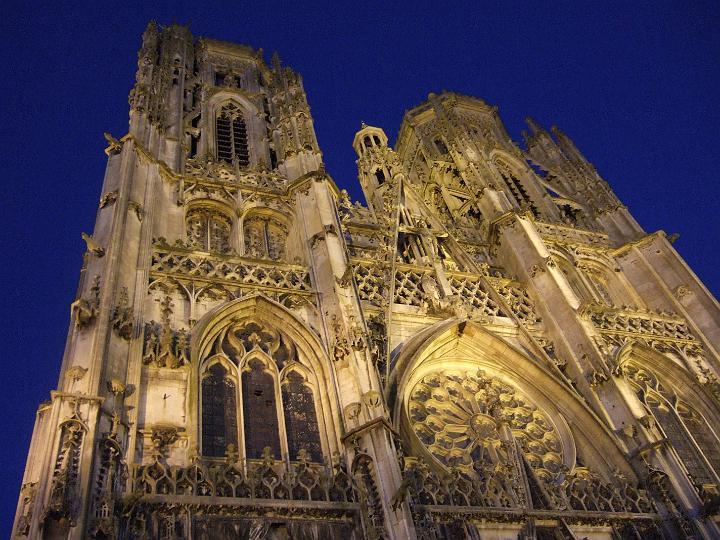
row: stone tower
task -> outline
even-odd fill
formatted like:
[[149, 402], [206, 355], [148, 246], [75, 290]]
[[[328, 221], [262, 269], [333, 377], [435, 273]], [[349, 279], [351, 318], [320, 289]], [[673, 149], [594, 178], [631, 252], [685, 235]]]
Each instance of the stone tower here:
[[39, 407], [15, 520], [15, 538], [219, 539], [698, 538], [718, 538], [720, 451], [720, 307], [661, 232], [646, 234], [597, 172], [562, 132], [543, 129], [530, 120], [524, 146], [511, 141], [495, 109], [481, 100], [451, 93], [433, 95], [406, 114], [394, 149], [381, 128], [363, 125], [353, 141], [366, 206], [350, 201], [325, 172], [301, 78], [276, 57], [267, 65], [260, 50], [192, 36], [183, 26], [159, 27], [151, 23], [144, 32], [130, 105], [130, 131], [118, 141], [108, 134], [108, 162], [93, 233], [83, 235], [87, 244], [57, 389]]

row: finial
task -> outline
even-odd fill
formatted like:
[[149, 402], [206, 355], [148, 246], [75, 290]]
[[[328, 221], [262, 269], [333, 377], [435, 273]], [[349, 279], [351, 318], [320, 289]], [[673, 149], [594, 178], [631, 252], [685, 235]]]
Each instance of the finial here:
[[281, 67], [281, 60], [279, 55], [277, 51], [275, 51], [272, 56], [271, 60], [271, 64], [274, 71], [279, 71]]
[[543, 131], [543, 130], [536, 121], [532, 118], [528, 116], [525, 120], [528, 125], [533, 133], [534, 134], [536, 134]]

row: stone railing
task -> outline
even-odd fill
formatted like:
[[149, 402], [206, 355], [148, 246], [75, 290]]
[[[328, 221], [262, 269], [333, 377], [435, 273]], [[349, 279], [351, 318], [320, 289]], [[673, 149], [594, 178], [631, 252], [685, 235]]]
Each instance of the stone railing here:
[[236, 184], [242, 184], [248, 186], [255, 186], [261, 188], [280, 189], [284, 189], [287, 183], [285, 177], [276, 173], [271, 172], [236, 168], [232, 165], [227, 163], [210, 161], [206, 162], [202, 162], [194, 159], [187, 159], [185, 166], [185, 174], [193, 178], [206, 179], [218, 182], [226, 182]]
[[671, 313], [610, 307], [602, 304], [593, 303], [585, 306], [581, 312], [581, 316], [592, 323], [604, 337], [618, 344], [624, 343], [627, 338], [639, 338], [649, 344], [675, 344], [683, 347], [691, 353], [695, 354], [701, 352], [701, 346], [689, 330], [687, 323], [683, 318]]
[[[394, 276], [394, 294], [393, 303], [424, 308], [429, 307], [430, 311], [439, 312], [447, 311], [471, 317], [508, 317], [502, 307], [492, 300], [486, 286], [478, 274], [448, 272], [447, 276], [453, 295], [442, 299], [432, 268], [399, 265]], [[532, 325], [539, 324], [542, 320], [536, 311], [533, 303], [524, 287], [517, 283], [504, 278], [486, 276], [487, 281], [507, 303], [513, 313], [523, 324]], [[380, 265], [364, 264], [355, 261], [353, 272], [361, 299], [381, 306], [389, 286], [386, 269]]]
[[488, 281], [503, 298], [507, 303], [512, 311], [524, 325], [533, 325], [541, 323], [542, 321], [527, 291], [522, 285], [504, 278], [488, 277]]
[[403, 476], [408, 493], [415, 504], [436, 506], [498, 508], [514, 509], [527, 508], [528, 502], [533, 500], [535, 506], [539, 497], [544, 501], [542, 507], [534, 509], [559, 512], [575, 511], [647, 514], [655, 514], [656, 510], [646, 491], [631, 485], [621, 474], [610, 483], [585, 467], [577, 467], [571, 472], [543, 476], [533, 474], [530, 491], [537, 491], [529, 494], [514, 467], [498, 465], [485, 467], [471, 473], [453, 467], [446, 474], [439, 474], [418, 458], [406, 457]]
[[482, 281], [476, 276], [472, 276], [460, 274], [448, 274], [448, 280], [451, 288], [454, 294], [459, 296], [476, 311], [488, 316], [507, 316], [500, 306], [492, 300]]
[[169, 276], [214, 282], [218, 281], [246, 287], [263, 288], [277, 290], [290, 290], [296, 293], [310, 293], [312, 289], [308, 270], [301, 266], [246, 259], [238, 257], [209, 254], [201, 254], [182, 248], [169, 247], [157, 249], [153, 252], [150, 271], [153, 276]]
[[543, 239], [553, 241], [565, 243], [576, 243], [587, 244], [600, 247], [609, 247], [609, 239], [608, 234], [604, 233], [575, 228], [556, 224], [552, 224], [535, 221], [534, 223]]
[[386, 281], [385, 277], [386, 271], [382, 266], [378, 265], [356, 264], [353, 265], [353, 276], [357, 284], [359, 295], [361, 300], [367, 301], [379, 306], [383, 305], [384, 296], [389, 285]]
[[133, 466], [131, 470], [132, 492], [145, 495], [208, 497], [332, 502], [353, 503], [357, 500], [353, 484], [344, 464], [340, 461], [331, 467], [302, 460], [288, 464], [271, 458], [264, 458], [259, 460], [250, 460], [245, 463], [229, 459], [215, 461], [196, 459], [188, 466], [169, 466], [157, 460], [150, 464]]

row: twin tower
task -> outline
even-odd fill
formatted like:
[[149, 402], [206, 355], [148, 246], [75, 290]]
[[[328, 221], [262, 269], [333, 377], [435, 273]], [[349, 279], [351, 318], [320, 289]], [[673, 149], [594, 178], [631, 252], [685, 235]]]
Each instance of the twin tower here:
[[300, 75], [246, 46], [193, 37], [186, 27], [149, 25], [143, 35], [126, 136], [108, 137], [108, 160], [93, 233], [89, 233], [57, 389], [39, 407], [14, 523], [14, 538], [86, 539], [364, 539], [580, 539], [717, 538], [720, 472], [720, 308], [662, 232], [647, 234], [565, 134], [530, 124], [522, 147], [509, 138], [495, 108], [478, 99], [451, 93], [434, 94], [406, 114], [394, 149], [381, 128], [363, 125], [353, 141], [366, 205], [351, 201], [326, 173]]

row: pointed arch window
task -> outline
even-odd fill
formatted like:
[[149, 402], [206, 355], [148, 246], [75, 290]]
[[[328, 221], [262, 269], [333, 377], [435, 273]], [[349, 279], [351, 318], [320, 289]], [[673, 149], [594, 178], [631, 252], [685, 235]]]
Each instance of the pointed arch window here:
[[207, 371], [202, 381], [202, 418], [203, 432], [202, 443], [203, 455], [213, 457], [221, 457], [225, 455], [228, 445], [233, 444], [237, 449], [236, 385], [226, 369], [218, 363], [211, 366]]
[[285, 226], [276, 220], [271, 218], [250, 217], [244, 220], [244, 231], [245, 253], [249, 257], [277, 260], [283, 259], [285, 254], [285, 240], [287, 236], [287, 230]]
[[[701, 435], [703, 431], [707, 430], [707, 436], [711, 433], [708, 426], [704, 425], [701, 430], [694, 430], [690, 431], [676, 408], [672, 406], [659, 396], [651, 395], [646, 397], [645, 401], [663, 432], [672, 445], [687, 470], [688, 474], [698, 483], [713, 483], [717, 481], [710, 470], [709, 465], [703, 458], [703, 454], [708, 458], [718, 453], [719, 442], [715, 440], [715, 446], [708, 455], [699, 448], [693, 435]], [[706, 424], [703, 419], [702, 424]]]
[[539, 217], [539, 211], [528, 193], [526, 188], [523, 184], [506, 164], [502, 162], [495, 162], [506, 187], [506, 191], [515, 202], [521, 207], [525, 206], [529, 208], [535, 217]]
[[658, 380], [654, 373], [632, 364], [626, 364], [623, 368], [624, 375], [632, 383], [638, 397], [651, 413], [661, 431], [670, 443], [689, 474], [697, 484], [710, 483], [717, 483], [720, 479], [720, 440], [703, 416], [688, 404], [667, 390]]
[[275, 390], [275, 381], [273, 375], [266, 370], [262, 361], [256, 359], [249, 362], [249, 369], [242, 374], [243, 410], [245, 445], [248, 459], [256, 459], [261, 458], [265, 447], [269, 447], [273, 455], [277, 457], [281, 457], [279, 426]]
[[221, 108], [219, 113], [216, 118], [216, 138], [217, 160], [232, 163], [236, 161], [242, 167], [246, 167], [250, 164], [247, 126], [240, 108], [235, 103], [228, 103]]
[[587, 289], [580, 277], [577, 270], [565, 259], [561, 257], [557, 257], [556, 260], [561, 271], [566, 278], [570, 287], [580, 301], [587, 301], [592, 300], [592, 296]]
[[[282, 333], [252, 321], [236, 322], [224, 335], [216, 349], [229, 362], [241, 369], [239, 389], [236, 384], [237, 378], [230, 374], [226, 366], [217, 362], [205, 371], [201, 380], [202, 415], [201, 434], [203, 455], [210, 457], [222, 457], [226, 455], [228, 445], [233, 444], [246, 459], [261, 459], [267, 446], [275, 459], [283, 459], [286, 455], [291, 460], [299, 460], [303, 453], [313, 462], [323, 462], [323, 452], [315, 391], [297, 358], [295, 347]], [[283, 367], [294, 362], [299, 364], [283, 373]], [[242, 425], [238, 426], [238, 419], [242, 419]]]
[[305, 385], [303, 377], [295, 371], [291, 371], [282, 385], [282, 394], [284, 414], [290, 459], [297, 459], [300, 450], [303, 449], [307, 451], [313, 461], [321, 461], [322, 453], [314, 400], [312, 390]]
[[186, 218], [187, 242], [190, 247], [204, 251], [223, 253], [230, 251], [230, 238], [232, 226], [231, 221], [226, 215], [211, 208], [200, 207], [189, 209]]

